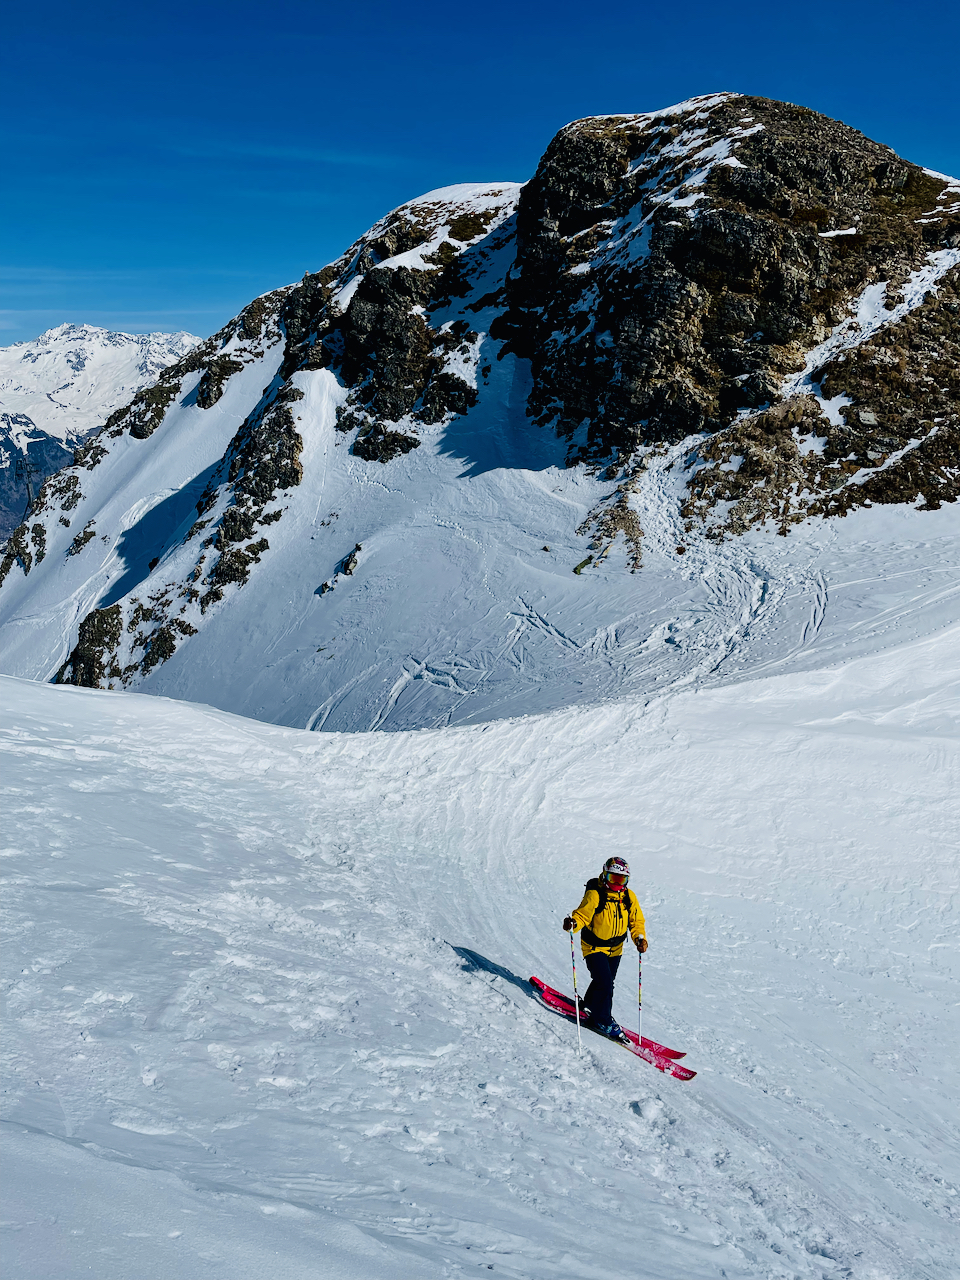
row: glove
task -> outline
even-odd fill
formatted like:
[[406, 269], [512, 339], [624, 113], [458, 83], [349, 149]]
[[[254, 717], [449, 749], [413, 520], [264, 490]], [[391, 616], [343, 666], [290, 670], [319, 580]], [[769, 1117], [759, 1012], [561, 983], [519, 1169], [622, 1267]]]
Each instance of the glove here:
[[564, 931], [569, 932], [573, 930], [574, 920], [569, 916], [564, 919], [563, 923], [563, 927]]
[[645, 937], [641, 936], [635, 939], [635, 944], [641, 955], [648, 949], [648, 943]]

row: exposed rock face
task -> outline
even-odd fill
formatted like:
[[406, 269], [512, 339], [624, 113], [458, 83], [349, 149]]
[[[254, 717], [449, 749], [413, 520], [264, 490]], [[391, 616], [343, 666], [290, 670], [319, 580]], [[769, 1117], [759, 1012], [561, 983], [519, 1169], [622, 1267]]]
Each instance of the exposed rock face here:
[[518, 217], [518, 269], [511, 280], [503, 327], [513, 327], [536, 372], [535, 411], [569, 432], [589, 421], [588, 456], [717, 429], [735, 412], [770, 401], [805, 350], [843, 318], [846, 304], [875, 278], [900, 286], [931, 248], [940, 248], [946, 238], [935, 208], [945, 185], [841, 124], [785, 104], [735, 97], [705, 108], [694, 117], [587, 121], [571, 126], [555, 138], [521, 201]]
[[[701, 467], [690, 482], [690, 498], [685, 507], [691, 527], [701, 519], [712, 537], [741, 531], [772, 516], [784, 534], [790, 524], [811, 515], [843, 515], [853, 507], [878, 503], [914, 503], [929, 510], [960, 499], [960, 343], [958, 339], [960, 309], [955, 272], [897, 325], [883, 328], [852, 350], [843, 351], [822, 363], [808, 383], [818, 380], [822, 395], [794, 394], [714, 434], [697, 449]], [[823, 398], [841, 402], [833, 421], [823, 413]], [[723, 516], [717, 509], [721, 501], [734, 504]]]
[[[259, 398], [239, 414], [234, 435], [196, 502], [196, 518], [159, 540], [149, 579], [90, 615], [58, 678], [78, 683], [131, 682], [169, 656], [272, 550], [267, 526], [281, 520], [303, 475], [304, 374], [327, 369], [337, 378], [337, 438], [374, 476], [419, 448], [432, 429], [483, 406], [494, 362], [510, 355], [530, 364], [527, 416], [565, 442], [567, 463], [600, 471], [614, 487], [578, 531], [592, 542], [575, 571], [589, 573], [622, 535], [632, 570], [641, 568], [644, 530], [632, 500], [652, 454], [683, 444], [686, 532], [720, 539], [771, 519], [782, 533], [808, 515], [843, 515], [854, 506], [895, 501], [931, 507], [957, 499], [959, 478], [960, 186], [916, 167], [848, 127], [797, 106], [723, 93], [650, 115], [589, 118], [561, 130], [526, 186], [450, 188], [405, 205], [377, 224], [335, 263], [259, 300], [112, 415], [101, 432], [76, 451], [75, 464], [46, 483], [29, 521], [11, 539], [0, 575], [31, 572], [82, 503], [89, 475], [133, 441], [148, 443], [185, 406], [212, 409], [252, 370]], [[82, 510], [64, 553], [82, 560], [95, 527]], [[178, 568], [172, 578], [153, 568], [174, 549]]]
[[[470, 277], [478, 269], [470, 250], [473, 242], [487, 241], [480, 253], [485, 258], [493, 247], [487, 232], [500, 226], [512, 209], [514, 193], [491, 189], [483, 199], [468, 201], [466, 209], [458, 200], [413, 202], [379, 224], [339, 262], [302, 286], [306, 297], [291, 299], [286, 316], [297, 321], [287, 329], [303, 335], [302, 345], [293, 352], [304, 368], [333, 367], [350, 391], [338, 422], [343, 432], [356, 432], [354, 454], [370, 461], [385, 462], [418, 446], [416, 424], [435, 424], [449, 415], [464, 413], [477, 402], [477, 389], [458, 367], [458, 356], [468, 364], [479, 336], [465, 319], [437, 323], [436, 312], [469, 292]], [[284, 364], [292, 370], [298, 366], [289, 359]]]
[[[956, 275], [960, 244], [960, 188], [904, 161], [850, 128], [799, 107], [753, 98], [722, 96], [691, 115], [588, 119], [570, 126], [554, 139], [519, 204], [517, 265], [507, 288], [509, 307], [495, 329], [532, 362], [535, 382], [530, 412], [571, 439], [571, 459], [627, 468], [639, 449], [707, 432], [691, 487], [690, 516], [704, 516], [721, 500], [738, 502], [730, 520], [712, 523], [735, 532], [756, 519], [839, 513], [858, 503], [922, 499], [932, 506], [957, 497], [958, 420]], [[808, 353], [843, 323], [873, 286], [874, 324], [900, 322], [869, 342], [887, 355], [844, 354], [838, 341], [795, 378]], [[859, 417], [857, 407], [878, 403], [884, 381], [898, 386], [881, 420]], [[839, 395], [853, 400], [832, 425], [820, 404]], [[905, 289], [924, 317], [895, 306]], [[825, 451], [805, 452], [803, 438], [828, 439]], [[805, 391], [788, 410], [759, 411]], [[732, 479], [731, 457], [746, 459]], [[854, 325], [850, 345], [867, 335]]]

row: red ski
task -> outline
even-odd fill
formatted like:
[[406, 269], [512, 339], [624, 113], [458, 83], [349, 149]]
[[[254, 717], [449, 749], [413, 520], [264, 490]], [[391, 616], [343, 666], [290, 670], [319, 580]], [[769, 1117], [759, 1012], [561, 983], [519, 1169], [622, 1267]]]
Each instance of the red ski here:
[[[539, 978], [533, 977], [530, 981], [544, 1002], [575, 1019], [576, 1013], [572, 999], [542, 982]], [[644, 1037], [640, 1046], [658, 1055], [677, 1060], [686, 1056], [686, 1052], [675, 1050]], [[639, 1044], [637, 1033], [628, 1029], [624, 1029], [626, 1035], [635, 1045]]]
[[[625, 1033], [631, 1043], [622, 1045], [626, 1049], [664, 1072], [682, 1080], [692, 1079], [697, 1073], [677, 1063], [677, 1059], [686, 1055], [644, 1037], [640, 1045], [636, 1033], [625, 1029]], [[546, 1007], [572, 1021], [576, 1021], [576, 1008], [572, 999], [547, 985], [537, 977], [531, 977], [530, 982], [537, 996]]]

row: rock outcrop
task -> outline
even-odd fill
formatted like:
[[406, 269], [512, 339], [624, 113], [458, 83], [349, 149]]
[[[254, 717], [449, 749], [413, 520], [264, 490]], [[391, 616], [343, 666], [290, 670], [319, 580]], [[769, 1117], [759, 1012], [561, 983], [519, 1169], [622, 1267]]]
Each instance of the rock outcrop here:
[[[705, 519], [714, 535], [772, 517], [782, 525], [810, 514], [841, 514], [855, 504], [920, 500], [931, 507], [957, 498], [960, 451], [957, 272], [960, 256], [960, 186], [909, 163], [848, 127], [802, 108], [755, 98], [721, 96], [683, 114], [586, 120], [571, 125], [555, 138], [519, 203], [516, 265], [506, 291], [508, 306], [494, 331], [531, 362], [535, 381], [529, 408], [538, 421], [570, 439], [570, 460], [609, 466], [611, 475], [630, 476], [647, 448], [705, 435], [691, 459], [689, 519]], [[716, 515], [718, 505], [733, 501], [733, 511]]]

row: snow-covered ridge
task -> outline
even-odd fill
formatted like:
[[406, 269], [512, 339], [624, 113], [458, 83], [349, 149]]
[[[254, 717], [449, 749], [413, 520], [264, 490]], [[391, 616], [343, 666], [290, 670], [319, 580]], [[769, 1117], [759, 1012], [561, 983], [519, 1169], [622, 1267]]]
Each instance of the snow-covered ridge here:
[[[456, 184], [428, 192], [397, 207], [372, 227], [353, 247], [346, 259], [337, 264], [340, 269], [333, 303], [343, 311], [347, 308], [365, 272], [374, 265], [387, 269], [407, 268], [422, 271], [434, 271], [438, 264], [437, 254], [443, 245], [467, 244], [497, 229], [514, 213], [523, 183], [505, 182], [490, 184], [470, 183]], [[399, 248], [408, 238], [417, 242], [407, 249]]]
[[653, 123], [669, 117], [685, 117], [687, 123], [695, 123], [708, 115], [711, 108], [738, 98], [743, 95], [727, 91], [695, 96], [668, 107], [642, 113], [626, 113], [608, 114], [586, 117], [570, 123], [560, 133], [572, 131], [586, 123], [597, 121], [611, 122], [624, 127], [634, 127], [639, 123]]

